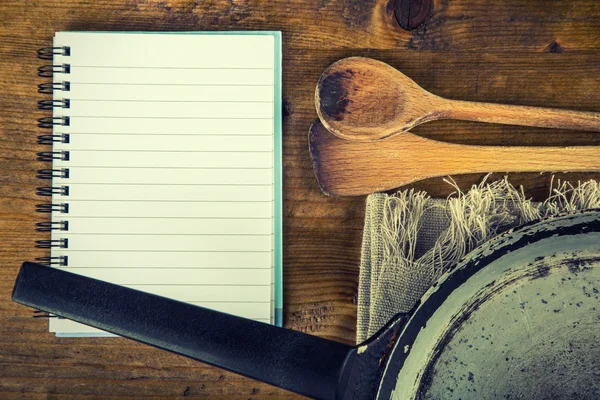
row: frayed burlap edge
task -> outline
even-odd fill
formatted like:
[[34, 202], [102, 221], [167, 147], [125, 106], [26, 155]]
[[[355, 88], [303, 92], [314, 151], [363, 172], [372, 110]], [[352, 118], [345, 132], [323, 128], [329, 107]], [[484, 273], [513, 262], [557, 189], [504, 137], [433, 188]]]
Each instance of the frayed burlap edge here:
[[432, 199], [424, 192], [408, 190], [389, 195], [380, 192], [367, 197], [359, 282], [357, 333], [357, 343], [361, 342], [376, 332], [396, 314], [410, 311], [421, 297], [443, 272], [450, 270], [471, 250], [500, 233], [524, 223], [550, 217], [565, 212], [596, 208], [600, 208], [600, 183], [593, 180], [573, 185], [567, 182], [553, 182], [549, 198], [545, 202], [537, 203], [525, 198], [522, 186], [518, 190], [505, 179], [488, 184], [487, 179], [465, 192], [461, 191], [453, 181], [446, 181], [457, 190], [446, 199]]

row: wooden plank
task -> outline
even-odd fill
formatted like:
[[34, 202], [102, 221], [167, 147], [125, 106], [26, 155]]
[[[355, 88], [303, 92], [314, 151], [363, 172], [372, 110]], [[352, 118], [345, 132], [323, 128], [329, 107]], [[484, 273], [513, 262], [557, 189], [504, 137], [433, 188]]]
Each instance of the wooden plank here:
[[410, 32], [401, 29], [393, 13], [393, 2], [385, 0], [308, 0], [291, 3], [287, 0], [240, 2], [231, 3], [226, 1], [200, 2], [185, 0], [144, 0], [133, 2], [112, 0], [85, 7], [77, 0], [59, 0], [36, 3], [35, 8], [17, 0], [2, 2], [0, 12], [6, 22], [4, 36], [8, 39], [1, 42], [0, 53], [9, 46], [18, 50], [10, 58], [20, 57], [48, 42], [55, 30], [155, 30], [274, 29], [283, 30], [287, 49], [342, 48], [400, 48], [409, 50], [470, 51], [484, 51], [500, 50], [509, 52], [530, 51], [534, 52], [588, 50], [597, 49], [600, 43], [600, 13], [593, 0], [582, 0], [566, 2], [555, 2], [507, 0], [494, 2], [459, 0], [450, 1], [440, 0], [434, 1], [432, 15], [427, 23]]

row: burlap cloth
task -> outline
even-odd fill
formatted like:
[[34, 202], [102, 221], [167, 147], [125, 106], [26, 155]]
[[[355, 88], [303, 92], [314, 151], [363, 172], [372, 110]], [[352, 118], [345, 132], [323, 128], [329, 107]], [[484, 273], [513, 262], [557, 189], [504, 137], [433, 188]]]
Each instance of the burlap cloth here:
[[462, 257], [480, 244], [509, 229], [528, 222], [575, 210], [600, 208], [600, 184], [595, 181], [572, 184], [559, 182], [551, 190], [548, 200], [542, 203], [536, 203], [525, 198], [522, 188], [516, 189], [506, 179], [492, 183], [483, 182], [462, 193], [451, 180], [447, 183], [455, 186], [456, 192], [447, 199], [432, 199], [425, 192], [402, 191], [392, 195], [380, 193], [372, 194], [367, 198], [359, 281], [357, 335], [357, 343], [362, 342], [381, 328], [397, 313], [408, 313], [442, 273], [455, 267]]

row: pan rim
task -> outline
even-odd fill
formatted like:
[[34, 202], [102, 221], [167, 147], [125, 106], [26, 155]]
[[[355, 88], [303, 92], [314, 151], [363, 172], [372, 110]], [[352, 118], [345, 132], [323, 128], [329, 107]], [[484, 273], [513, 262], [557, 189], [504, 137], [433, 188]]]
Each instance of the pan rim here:
[[[465, 256], [455, 269], [444, 274], [425, 294], [413, 310], [410, 318], [400, 333], [399, 338], [394, 345], [384, 369], [377, 390], [376, 399], [389, 400], [396, 387], [398, 376], [412, 352], [413, 345], [429, 320], [449, 296], [457, 289], [478, 273], [507, 254], [555, 236], [575, 235], [595, 233], [600, 232], [600, 209], [591, 209], [566, 213], [558, 216], [528, 223], [508, 231], [483, 244]], [[416, 381], [420, 381], [421, 375], [416, 373]]]

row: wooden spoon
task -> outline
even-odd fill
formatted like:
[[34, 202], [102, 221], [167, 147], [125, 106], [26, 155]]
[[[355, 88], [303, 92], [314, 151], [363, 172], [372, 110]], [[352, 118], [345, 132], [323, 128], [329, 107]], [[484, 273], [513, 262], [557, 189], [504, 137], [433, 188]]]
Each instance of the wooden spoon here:
[[396, 188], [422, 179], [459, 174], [493, 172], [525, 172], [546, 171], [563, 172], [586, 171], [600, 171], [600, 146], [551, 147], [476, 146], [445, 143], [427, 139], [408, 133], [382, 141], [359, 142], [344, 140], [331, 134], [318, 120], [311, 127], [309, 135], [309, 144], [314, 170], [321, 190], [327, 195], [344, 196], [362, 195]]
[[600, 131], [600, 113], [521, 106], [450, 100], [435, 95], [425, 90], [399, 71], [381, 61], [360, 57], [351, 57], [339, 61], [328, 67], [320, 77], [316, 90], [315, 99], [317, 112], [322, 122], [329, 131], [344, 139], [364, 141], [383, 139], [409, 130], [425, 122], [443, 119], [454, 119], [506, 124], [594, 131]]

